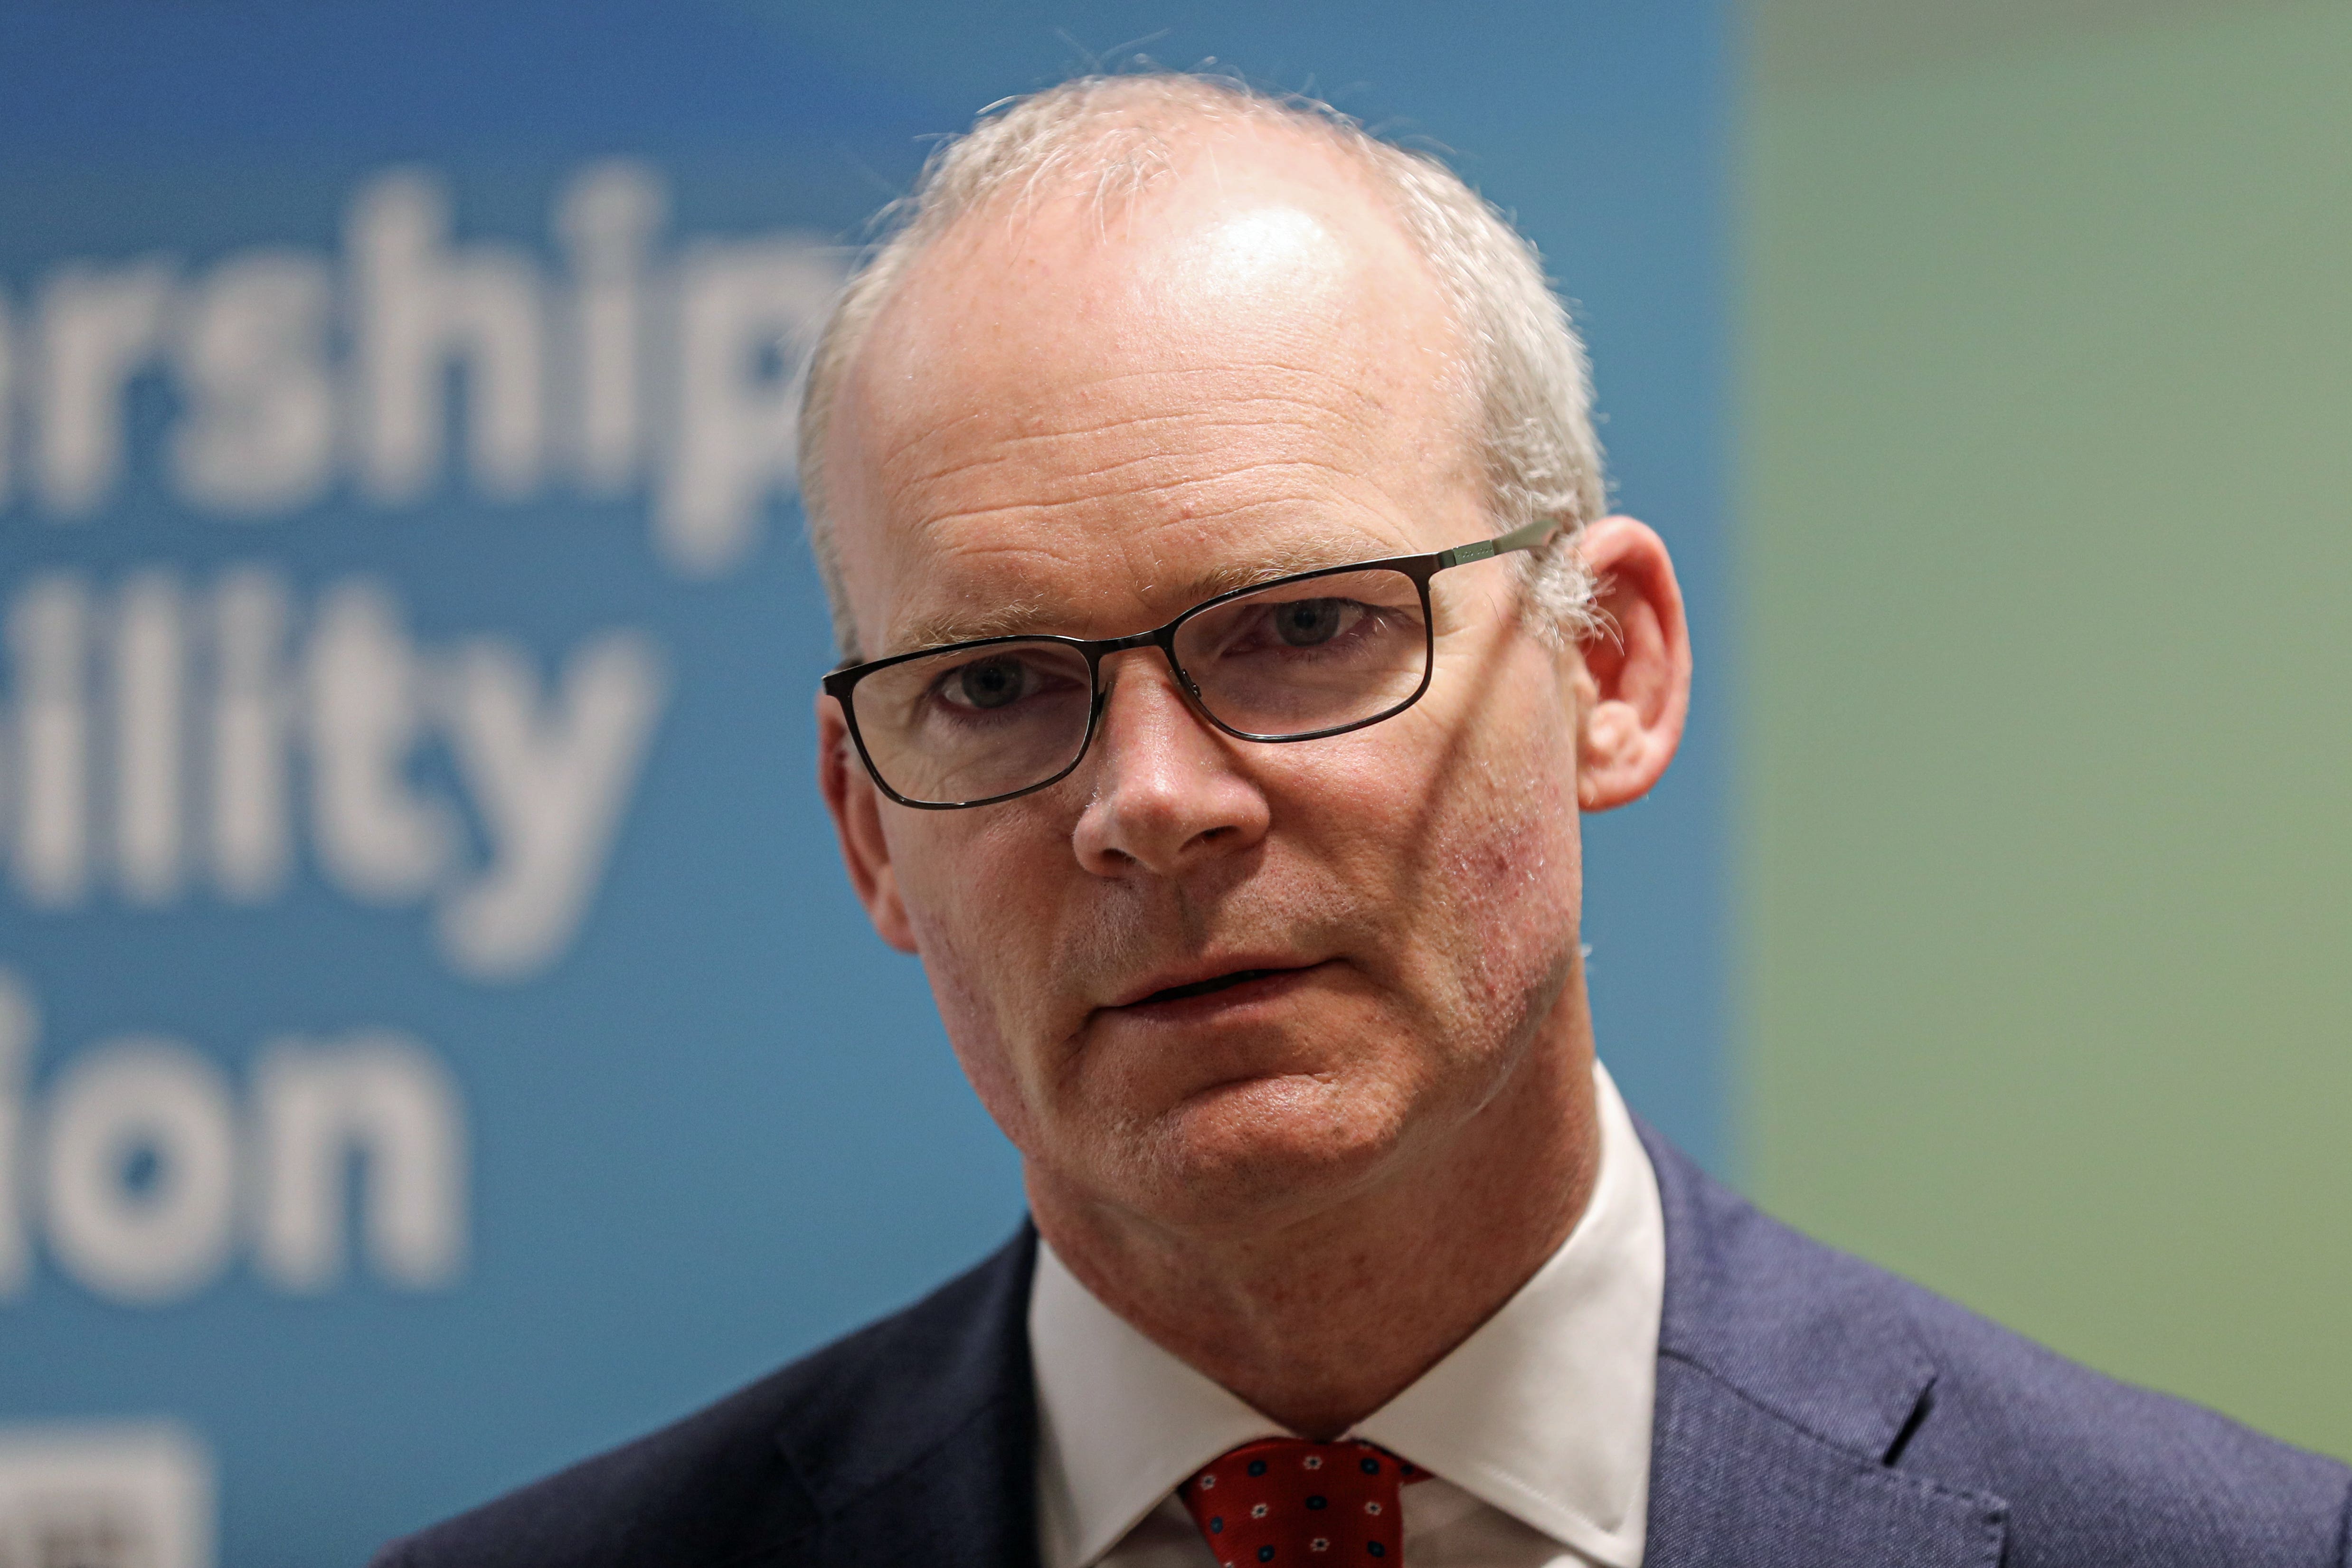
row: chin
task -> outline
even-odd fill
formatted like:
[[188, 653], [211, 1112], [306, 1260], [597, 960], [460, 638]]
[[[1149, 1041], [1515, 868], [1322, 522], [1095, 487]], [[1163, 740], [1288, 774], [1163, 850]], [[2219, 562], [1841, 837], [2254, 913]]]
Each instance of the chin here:
[[1127, 1174], [1139, 1190], [1137, 1205], [1168, 1225], [1192, 1226], [1244, 1221], [1263, 1225], [1272, 1210], [1311, 1210], [1372, 1182], [1395, 1155], [1404, 1119], [1385, 1096], [1318, 1077], [1299, 1075], [1264, 1078], [1221, 1085], [1197, 1093], [1169, 1111], [1134, 1148], [1140, 1156]]

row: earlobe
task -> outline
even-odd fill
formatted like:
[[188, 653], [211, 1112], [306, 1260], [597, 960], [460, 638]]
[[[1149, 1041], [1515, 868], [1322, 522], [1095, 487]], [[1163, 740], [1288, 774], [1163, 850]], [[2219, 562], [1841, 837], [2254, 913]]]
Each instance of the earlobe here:
[[853, 889], [882, 939], [900, 952], [917, 952], [912, 928], [898, 889], [889, 847], [881, 826], [881, 798], [857, 756], [836, 700], [821, 693], [816, 700], [818, 784], [835, 827], [837, 838]]
[[1582, 809], [1599, 812], [1639, 798], [1654, 786], [1677, 750], [1687, 711], [1691, 659], [1683, 601], [1666, 546], [1654, 531], [1629, 517], [1609, 517], [1587, 527], [1578, 545], [1595, 581], [1600, 628], [1580, 644], [1581, 666], [1578, 793]]

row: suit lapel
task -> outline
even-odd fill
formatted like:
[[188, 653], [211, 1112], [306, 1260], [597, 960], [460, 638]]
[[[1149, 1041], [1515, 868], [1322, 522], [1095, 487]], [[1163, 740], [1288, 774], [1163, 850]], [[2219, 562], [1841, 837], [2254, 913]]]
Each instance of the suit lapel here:
[[777, 1440], [819, 1515], [812, 1537], [787, 1545], [782, 1560], [839, 1568], [1034, 1568], [1039, 1560], [1034, 1513], [1036, 1415], [1026, 1331], [1026, 1304], [1035, 1256], [1035, 1234], [1025, 1226], [1014, 1241], [974, 1272], [865, 1337], [837, 1374], [796, 1409]]
[[1895, 1467], [1906, 1441], [1931, 1407], [1936, 1371], [1884, 1280], [1862, 1264], [1796, 1236], [1714, 1184], [1644, 1124], [1639, 1128], [1658, 1176], [1666, 1226], [1666, 1288], [1661, 1328], [1646, 1568], [1768, 1563], [1897, 1563], [1948, 1568], [1997, 1563], [2002, 1550], [2008, 1506], [1999, 1498], [1958, 1490]]
[[1759, 1564], [1900, 1564], [1906, 1568], [1989, 1568], [2000, 1559], [2007, 1509], [1997, 1499], [1950, 1489], [1831, 1445], [1762, 1408], [1703, 1368], [1663, 1356], [1660, 1361], [1649, 1530], [1643, 1568], [1749, 1568]]
[[873, 1489], [847, 1500], [825, 1519], [817, 1545], [819, 1562], [840, 1568], [1036, 1568], [1039, 1559], [1034, 1523], [1034, 1405], [1016, 1412], [1011, 1401], [997, 1403], [982, 1419], [948, 1435], [945, 1442]]

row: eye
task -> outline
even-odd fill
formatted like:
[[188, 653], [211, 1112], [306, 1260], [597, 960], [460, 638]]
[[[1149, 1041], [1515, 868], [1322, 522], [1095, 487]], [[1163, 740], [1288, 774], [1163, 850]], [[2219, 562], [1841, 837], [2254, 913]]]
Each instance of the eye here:
[[1295, 600], [1277, 605], [1272, 611], [1273, 626], [1283, 642], [1290, 647], [1310, 647], [1325, 643], [1337, 635], [1349, 620], [1349, 610], [1361, 608], [1337, 598]]
[[940, 695], [951, 705], [984, 710], [1003, 708], [1029, 693], [1036, 685], [1029, 667], [1017, 657], [1006, 655], [974, 660], [946, 674], [940, 687]]

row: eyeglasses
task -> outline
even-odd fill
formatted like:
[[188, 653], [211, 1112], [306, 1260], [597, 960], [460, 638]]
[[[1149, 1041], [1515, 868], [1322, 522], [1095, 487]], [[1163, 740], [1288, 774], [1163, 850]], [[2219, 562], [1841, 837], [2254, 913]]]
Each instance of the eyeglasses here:
[[1352, 563], [1295, 574], [1210, 598], [1154, 630], [1104, 640], [1028, 635], [982, 638], [915, 651], [836, 669], [823, 679], [823, 690], [840, 703], [857, 752], [879, 789], [900, 805], [924, 809], [956, 809], [993, 804], [1048, 787], [1074, 771], [1094, 737], [1106, 700], [1100, 664], [1111, 653], [1157, 646], [1191, 703], [1217, 730], [1245, 742], [1290, 742], [1333, 736], [1381, 721], [1411, 707], [1428, 689], [1434, 651], [1429, 582], [1449, 568], [1542, 545], [1561, 524], [1543, 518], [1506, 534], [1434, 553]]

